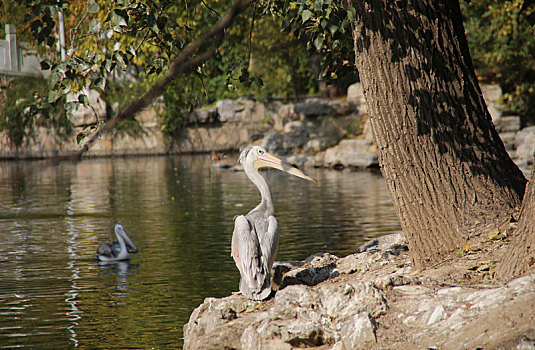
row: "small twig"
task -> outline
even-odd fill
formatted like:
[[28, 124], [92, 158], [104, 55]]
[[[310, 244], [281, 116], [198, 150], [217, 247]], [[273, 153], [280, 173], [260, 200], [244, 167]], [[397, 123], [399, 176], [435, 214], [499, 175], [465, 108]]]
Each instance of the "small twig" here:
[[151, 29], [147, 28], [146, 29], [145, 33], [141, 41], [135, 50], [136, 56], [140, 48], [146, 39], [150, 30]]
[[204, 0], [201, 0], [202, 4], [208, 9], [212, 12], [216, 14], [216, 16], [220, 17], [220, 14], [214, 9], [209, 6], [208, 5]]
[[71, 28], [71, 36], [70, 41], [71, 39], [70, 48], [73, 49], [74, 49], [74, 45], [76, 37], [77, 32], [82, 23], [84, 22], [87, 17], [89, 13], [89, 12], [86, 11], [84, 15], [78, 23], [72, 30]]
[[249, 67], [251, 62], [252, 46], [252, 37], [255, 19], [257, 8], [258, 7], [254, 6], [253, 15], [251, 21], [251, 25], [249, 34], [248, 47], [248, 53], [247, 66]]
[[[145, 41], [147, 37], [149, 32], [150, 32], [150, 28], [147, 27], [144, 35], [141, 41], [135, 50], [136, 55], [142, 45]], [[158, 15], [156, 19], [158, 20], [158, 19], [161, 15], [163, 11], [163, 8], [160, 8]]]

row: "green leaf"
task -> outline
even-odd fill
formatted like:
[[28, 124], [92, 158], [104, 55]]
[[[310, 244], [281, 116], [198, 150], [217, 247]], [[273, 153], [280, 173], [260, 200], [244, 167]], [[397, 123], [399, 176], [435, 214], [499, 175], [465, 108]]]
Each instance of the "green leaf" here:
[[135, 57], [136, 55], [135, 49], [131, 46], [129, 46], [126, 50], [126, 52]]
[[88, 7], [87, 11], [90, 13], [97, 13], [99, 10], [100, 9], [98, 4], [97, 4], [95, 0], [89, 0], [88, 3]]
[[500, 231], [495, 231], [488, 233], [488, 238], [491, 240], [496, 240], [501, 238], [500, 233]]
[[71, 86], [70, 84], [66, 84], [66, 85], [62, 91], [62, 95], [63, 93], [64, 95], [69, 93], [70, 92], [72, 87]]
[[262, 87], [264, 86], [264, 82], [263, 82], [262, 78], [257, 76], [256, 79], [256, 81], [257, 85]]
[[249, 313], [255, 311], [255, 305], [248, 305], [248, 306], [245, 311], [245, 312]]
[[105, 37], [108, 39], [112, 39], [112, 38], [114, 34], [114, 30], [112, 29], [110, 29], [105, 32]]
[[314, 41], [314, 45], [318, 51], [319, 50], [320, 50], [323, 44], [324, 40], [324, 34], [320, 34], [322, 35], [318, 35], [318, 36]]
[[121, 42], [116, 42], [113, 46], [113, 50], [114, 52], [119, 50], [121, 47]]
[[40, 62], [41, 70], [49, 70], [50, 68], [50, 66], [47, 61], [43, 60]]
[[102, 27], [102, 26], [101, 22], [95, 19], [93, 19], [90, 23], [89, 29], [89, 33], [97, 33], [101, 31]]
[[115, 8], [111, 14], [111, 19], [114, 25], [121, 27], [125, 27], [127, 26], [127, 22], [128, 16], [124, 11], [116, 9]]
[[308, 20], [313, 17], [313, 13], [309, 10], [304, 10], [302, 13], [302, 19], [303, 23], [307, 21]]
[[50, 91], [49, 91], [47, 100], [49, 103], [53, 103], [57, 101], [60, 96], [60, 95], [57, 90], [52, 90]]
[[126, 59], [123, 53], [121, 52], [116, 52], [115, 55], [115, 57], [117, 64], [120, 69], [125, 70], [127, 67]]
[[51, 86], [53, 86], [57, 83], [63, 79], [63, 74], [57, 71], [53, 71], [51, 74], [50, 78], [50, 82]]
[[356, 17], [356, 9], [354, 7], [350, 7], [347, 12], [348, 16], [347, 16], [350, 21], [354, 21]]
[[86, 107], [88, 106], [89, 102], [87, 95], [84, 94], [80, 94], [78, 97], [78, 102]]
[[106, 72], [110, 73], [112, 70], [114, 65], [112, 60], [111, 59], [107, 59], [102, 62], [102, 67]]
[[76, 143], [81, 147], [85, 142], [88, 136], [86, 133], [82, 132], [81, 132], [76, 135]]
[[338, 31], [339, 27], [339, 26], [335, 24], [331, 24], [330, 26], [329, 24], [329, 30], [331, 34], [332, 35], [333, 35]]
[[106, 79], [102, 77], [100, 77], [95, 80], [94, 85], [98, 88], [102, 90], [104, 90], [104, 89], [106, 85]]

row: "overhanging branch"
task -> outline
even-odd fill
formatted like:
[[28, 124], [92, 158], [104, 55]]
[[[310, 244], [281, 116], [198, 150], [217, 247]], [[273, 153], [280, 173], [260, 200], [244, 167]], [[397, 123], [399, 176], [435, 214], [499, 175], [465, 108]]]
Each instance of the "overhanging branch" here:
[[125, 108], [119, 112], [115, 118], [107, 122], [88, 138], [81, 149], [74, 154], [63, 157], [59, 161], [66, 159], [75, 161], [81, 159], [84, 154], [90, 149], [99, 136], [111, 130], [124, 120], [133, 119], [137, 113], [147, 106], [157, 97], [161, 95], [167, 85], [180, 74], [184, 73], [201, 64], [210, 58], [214, 53], [216, 48], [222, 43], [220, 39], [203, 52], [194, 56], [195, 52], [208, 42], [214, 41], [214, 38], [222, 38], [224, 30], [229, 26], [234, 18], [257, 0], [247, 0], [245, 1], [237, 0], [227, 14], [217, 22], [214, 26], [195, 41], [184, 49], [179, 56], [172, 61], [169, 68], [165, 74], [160, 80], [156, 81], [150, 89], [140, 97], [136, 98]]

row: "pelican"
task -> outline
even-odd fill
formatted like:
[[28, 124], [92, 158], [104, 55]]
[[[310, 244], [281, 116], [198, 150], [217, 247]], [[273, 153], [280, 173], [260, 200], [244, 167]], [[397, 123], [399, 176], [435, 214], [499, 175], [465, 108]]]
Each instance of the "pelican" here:
[[98, 257], [100, 261], [114, 261], [129, 260], [130, 258], [129, 253], [136, 253], [138, 250], [137, 246], [131, 241], [124, 230], [122, 225], [118, 224], [115, 227], [115, 233], [118, 241], [113, 241], [110, 245], [106, 242], [101, 242], [97, 250]]
[[234, 228], [231, 245], [231, 254], [240, 273], [240, 281], [239, 288], [241, 293], [248, 298], [254, 300], [263, 300], [269, 297], [271, 293], [271, 269], [277, 253], [279, 240], [279, 231], [277, 221], [274, 215], [274, 205], [270, 188], [265, 180], [257, 170], [263, 167], [271, 167], [313, 182], [318, 182], [299, 170], [267, 152], [264, 148], [257, 146], [247, 146], [241, 152], [238, 160], [243, 166], [245, 173], [261, 193], [261, 202], [246, 215], [236, 216], [234, 220]]

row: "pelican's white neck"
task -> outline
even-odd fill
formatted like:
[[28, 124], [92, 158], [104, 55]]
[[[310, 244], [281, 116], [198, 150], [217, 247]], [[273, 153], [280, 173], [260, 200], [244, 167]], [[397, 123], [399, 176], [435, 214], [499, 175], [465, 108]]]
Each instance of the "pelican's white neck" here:
[[271, 191], [266, 181], [262, 175], [252, 166], [244, 166], [244, 170], [246, 174], [253, 183], [258, 189], [261, 195], [261, 202], [253, 211], [259, 209], [265, 211], [267, 215], [274, 215], [274, 206]]

